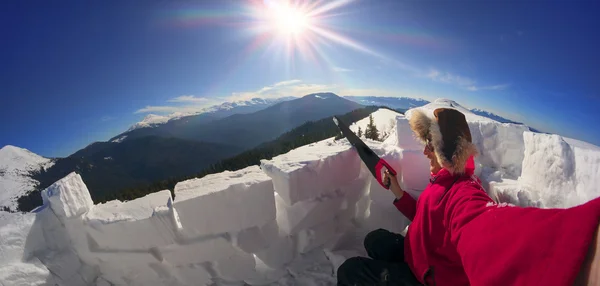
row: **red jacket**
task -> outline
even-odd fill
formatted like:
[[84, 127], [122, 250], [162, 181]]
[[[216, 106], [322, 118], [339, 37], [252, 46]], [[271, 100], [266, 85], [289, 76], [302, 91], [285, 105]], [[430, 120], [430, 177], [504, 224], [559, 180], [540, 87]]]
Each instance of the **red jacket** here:
[[431, 182], [416, 201], [407, 193], [393, 203], [412, 222], [406, 236], [404, 248], [406, 261], [417, 278], [426, 285], [572, 285], [578, 274], [600, 220], [600, 197], [585, 204], [567, 209], [547, 209], [515, 207], [504, 204], [498, 205], [488, 196], [473, 173], [473, 163], [471, 158], [467, 164], [467, 172], [461, 176], [452, 176], [447, 170], [443, 169], [433, 176]]

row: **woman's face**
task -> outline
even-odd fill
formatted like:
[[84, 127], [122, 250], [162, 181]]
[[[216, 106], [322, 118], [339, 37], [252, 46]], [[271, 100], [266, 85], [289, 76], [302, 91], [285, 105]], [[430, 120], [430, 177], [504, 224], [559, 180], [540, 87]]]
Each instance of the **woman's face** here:
[[431, 144], [430, 140], [427, 140], [427, 144], [425, 146], [423, 153], [429, 160], [430, 162], [430, 169], [431, 173], [436, 174], [438, 171], [442, 169], [442, 168], [439, 164], [432, 145]]

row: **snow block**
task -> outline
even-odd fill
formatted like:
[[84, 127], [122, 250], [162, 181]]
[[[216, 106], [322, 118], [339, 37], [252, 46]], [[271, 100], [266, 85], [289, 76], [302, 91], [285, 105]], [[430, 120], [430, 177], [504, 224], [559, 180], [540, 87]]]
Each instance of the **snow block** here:
[[300, 280], [312, 272], [324, 273], [329, 274], [333, 272], [331, 265], [327, 257], [322, 249], [315, 249], [315, 250], [299, 255], [295, 260], [286, 267], [290, 273], [294, 278], [298, 278], [297, 283], [300, 285], [305, 285], [307, 284], [302, 282], [313, 282], [309, 280], [305, 281]]
[[226, 281], [242, 281], [245, 279], [252, 278], [255, 274], [255, 259], [253, 254], [246, 253], [242, 251], [238, 251], [233, 255], [226, 258], [220, 259], [213, 262], [213, 266], [216, 273], [218, 277]]
[[399, 233], [407, 226], [410, 222], [403, 214], [396, 209], [394, 205], [390, 202], [386, 204], [378, 204], [374, 202], [371, 202], [369, 210], [369, 214], [365, 221], [365, 227], [369, 229], [374, 230], [380, 228], [386, 229], [392, 232]]
[[238, 171], [232, 172], [227, 171], [222, 173], [207, 176], [200, 179], [193, 179], [178, 183], [175, 187], [176, 200], [174, 204], [179, 216], [184, 236], [189, 239], [202, 236], [232, 232], [236, 232], [256, 226], [262, 226], [275, 219], [275, 206], [272, 180], [255, 165]]
[[94, 285], [99, 286], [111, 286], [112, 284], [102, 277], [98, 277], [96, 280]]
[[172, 214], [167, 205], [171, 199], [171, 195], [170, 191], [166, 190], [160, 192], [154, 193], [141, 198], [123, 203], [117, 201], [113, 201], [95, 206], [92, 210], [85, 215], [86, 222], [89, 227], [88, 232], [94, 239], [100, 249], [145, 249], [172, 244], [176, 242], [176, 226], [173, 221]]
[[[415, 190], [420, 193], [426, 188], [429, 183], [430, 175], [430, 164], [427, 158], [423, 155], [422, 150], [417, 151], [403, 150], [398, 163], [403, 167], [401, 171], [400, 183], [404, 190]], [[397, 150], [386, 154], [385, 158], [390, 158], [390, 160], [396, 156]]]
[[318, 225], [320, 223], [334, 219], [337, 214], [342, 210], [343, 197], [336, 193], [334, 193], [329, 196], [323, 196], [320, 198], [309, 201], [305, 201], [297, 203], [291, 206], [287, 205], [283, 198], [282, 198], [276, 193], [275, 198], [277, 210], [277, 222], [280, 230], [286, 234], [294, 234], [303, 229]]
[[297, 238], [297, 251], [300, 253], [306, 253], [324, 244], [329, 240], [334, 238], [337, 228], [337, 220], [332, 220], [308, 229], [301, 230], [296, 236]]
[[312, 199], [333, 191], [339, 186], [352, 181], [358, 177], [362, 163], [357, 153], [346, 140], [333, 141], [333, 138], [322, 141], [295, 149], [285, 154], [276, 157], [271, 160], [261, 160], [261, 167], [273, 180], [275, 190], [288, 205], [292, 205], [298, 202]]
[[523, 133], [529, 130], [527, 126], [515, 124], [502, 123], [491, 121], [468, 121], [473, 141], [480, 153], [478, 157], [479, 162], [484, 166], [491, 167], [495, 169], [504, 171], [509, 176], [516, 179], [521, 173], [521, 166], [524, 156], [524, 148]]
[[6, 264], [11, 262], [19, 262], [33, 258], [39, 252], [46, 251], [46, 246], [42, 231], [36, 214], [27, 213], [25, 214], [0, 212], [0, 258], [1, 264]]
[[276, 220], [274, 220], [260, 227], [253, 227], [239, 232], [232, 235], [232, 241], [233, 245], [245, 252], [252, 253], [264, 249], [268, 247], [270, 242], [278, 237], [279, 233], [279, 229]]
[[410, 127], [408, 119], [404, 116], [398, 116], [396, 119], [396, 126], [397, 146], [403, 149], [408, 150], [422, 151], [424, 149], [424, 145], [417, 140], [414, 133]]
[[512, 204], [517, 206], [526, 207], [541, 207], [541, 202], [538, 197], [534, 198], [531, 196], [536, 194], [526, 185], [520, 184], [517, 180], [504, 179], [499, 182], [494, 181], [489, 183], [489, 190], [488, 192], [495, 201], [499, 203], [505, 203]]
[[[408, 150], [404, 150], [397, 147], [387, 147], [385, 152], [381, 157], [387, 161], [398, 173], [397, 178], [402, 188], [409, 193], [418, 195], [426, 188], [429, 183], [430, 174], [429, 161], [422, 153], [422, 151]], [[382, 187], [373, 176], [370, 176], [370, 189], [369, 193], [372, 200], [380, 204], [391, 204], [395, 198], [392, 192]]]
[[200, 265], [190, 264], [191, 265], [176, 267], [177, 276], [183, 285], [195, 286], [196, 285], [200, 286], [203, 285], [208, 285], [212, 283], [212, 281], [210, 273], [206, 271], [204, 267]]
[[0, 285], [17, 285], [21, 286], [38, 285], [47, 285], [46, 283], [49, 279], [53, 279], [50, 273], [43, 265], [36, 265], [28, 263], [14, 262], [0, 265]]
[[187, 265], [190, 264], [214, 261], [235, 255], [238, 251], [232, 245], [232, 244], [222, 237], [218, 237], [216, 238], [204, 239], [191, 243], [176, 245], [171, 245], [164, 247], [160, 247], [159, 251], [163, 259], [169, 262], [175, 266]]
[[276, 282], [288, 274], [287, 270], [284, 268], [273, 269], [268, 266], [262, 261], [254, 255], [255, 261], [255, 272], [253, 276], [244, 280], [245, 283], [251, 285], [268, 285], [272, 284]]
[[46, 247], [51, 250], [58, 251], [69, 247], [72, 243], [70, 235], [69, 235], [65, 226], [60, 220], [59, 218], [49, 206], [39, 211], [36, 215], [37, 224], [41, 225], [42, 232]]
[[358, 201], [356, 205], [356, 215], [355, 219], [360, 222], [364, 221], [365, 218], [368, 217], [369, 213], [370, 206], [372, 201], [370, 197], [371, 196], [365, 196]]
[[344, 197], [345, 201], [350, 204], [356, 203], [369, 192], [371, 183], [369, 179], [372, 177], [365, 166], [363, 168], [361, 175], [356, 179], [347, 184], [343, 185], [339, 188], [339, 194]]
[[264, 264], [271, 268], [276, 269], [283, 267], [294, 259], [296, 251], [295, 239], [291, 236], [280, 232], [280, 234], [278, 238], [272, 241], [268, 248], [262, 250], [255, 253], [256, 258], [261, 260]]
[[[82, 264], [77, 255], [73, 250], [69, 249], [59, 252], [49, 252], [39, 256], [39, 258], [53, 275], [57, 276], [64, 281], [70, 280], [73, 276], [78, 275], [78, 271], [82, 268]], [[86, 284], [84, 283], [80, 283], [77, 285]]]
[[523, 170], [518, 182], [531, 188], [531, 197], [535, 198], [539, 197], [543, 207], [554, 208], [565, 208], [579, 205], [600, 196], [600, 167], [600, 148], [587, 143], [555, 135], [524, 132], [525, 152], [522, 168]]
[[42, 191], [42, 198], [44, 203], [49, 205], [57, 216], [68, 218], [81, 215], [91, 209], [94, 205], [89, 192], [80, 175], [74, 172], [73, 172], [53, 184], [46, 189]]

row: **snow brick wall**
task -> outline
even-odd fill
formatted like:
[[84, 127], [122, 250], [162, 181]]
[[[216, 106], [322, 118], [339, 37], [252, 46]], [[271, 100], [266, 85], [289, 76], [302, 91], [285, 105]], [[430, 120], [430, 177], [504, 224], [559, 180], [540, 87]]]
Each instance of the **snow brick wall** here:
[[[296, 149], [255, 166], [232, 172], [226, 172], [180, 182], [174, 187], [175, 199], [167, 189], [129, 202], [113, 201], [94, 206], [86, 186], [78, 174], [73, 173], [58, 181], [43, 192], [44, 205], [27, 215], [0, 213], [0, 285], [336, 285], [335, 272], [344, 259], [365, 254], [361, 241], [369, 231], [382, 228], [397, 232], [404, 231], [410, 222], [392, 205], [394, 197], [374, 180], [347, 140], [328, 139]], [[477, 160], [477, 171], [491, 195], [499, 201], [526, 206], [565, 207], [576, 205], [600, 196], [597, 186], [600, 182], [600, 148], [554, 135], [530, 133], [523, 126], [479, 120], [475, 117], [468, 117], [474, 141], [481, 153]], [[384, 143], [366, 140], [368, 145], [398, 171], [401, 186], [416, 199], [429, 182], [429, 163], [423, 155], [423, 146], [414, 139], [406, 117], [397, 115], [395, 127]]]

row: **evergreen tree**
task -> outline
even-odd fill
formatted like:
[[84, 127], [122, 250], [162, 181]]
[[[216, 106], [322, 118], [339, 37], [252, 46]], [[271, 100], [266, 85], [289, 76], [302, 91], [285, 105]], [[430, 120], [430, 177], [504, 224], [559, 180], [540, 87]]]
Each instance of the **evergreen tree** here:
[[376, 125], [375, 127], [374, 121], [372, 115], [369, 115], [369, 123], [365, 131], [365, 137], [369, 139], [375, 140], [379, 140], [379, 130], [378, 132]]
[[358, 137], [362, 137], [362, 130], [360, 126], [358, 128]]

